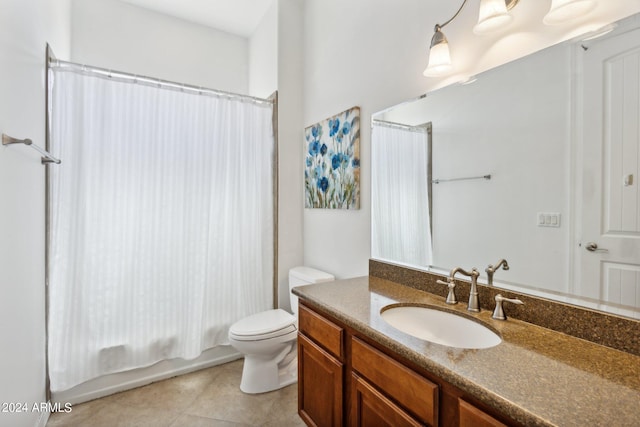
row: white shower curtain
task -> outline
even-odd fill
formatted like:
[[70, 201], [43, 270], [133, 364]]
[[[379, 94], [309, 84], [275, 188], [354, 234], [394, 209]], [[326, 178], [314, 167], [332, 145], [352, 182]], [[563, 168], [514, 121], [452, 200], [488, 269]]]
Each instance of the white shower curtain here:
[[101, 375], [147, 366], [168, 358], [195, 359], [204, 350], [227, 342], [228, 327], [239, 318], [273, 306], [273, 164], [274, 146], [271, 104], [219, 96], [203, 95], [84, 74], [66, 69], [54, 69], [51, 97], [51, 149], [63, 163], [50, 169], [49, 304], [49, 366], [51, 391], [62, 391]]
[[418, 266], [426, 266], [432, 264], [432, 249], [429, 214], [428, 174], [428, 143], [426, 130], [407, 129], [383, 124], [374, 124], [372, 131], [372, 257]]

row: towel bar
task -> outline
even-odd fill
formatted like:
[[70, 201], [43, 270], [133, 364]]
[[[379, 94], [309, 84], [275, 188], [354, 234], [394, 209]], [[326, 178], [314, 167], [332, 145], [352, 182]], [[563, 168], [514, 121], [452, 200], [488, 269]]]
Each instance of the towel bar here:
[[432, 180], [433, 185], [434, 184], [438, 184], [444, 182], [458, 181], [465, 180], [470, 180], [483, 179], [488, 180], [492, 179], [490, 174], [487, 175], [471, 177], [454, 178], [448, 179], [436, 179]]
[[51, 163], [60, 164], [61, 160], [54, 157], [49, 153], [45, 150], [36, 145], [33, 144], [31, 139], [19, 139], [11, 137], [3, 133], [2, 136], [2, 145], [19, 144], [24, 144], [31, 147], [37, 151], [43, 156], [41, 159], [42, 164], [46, 164]]

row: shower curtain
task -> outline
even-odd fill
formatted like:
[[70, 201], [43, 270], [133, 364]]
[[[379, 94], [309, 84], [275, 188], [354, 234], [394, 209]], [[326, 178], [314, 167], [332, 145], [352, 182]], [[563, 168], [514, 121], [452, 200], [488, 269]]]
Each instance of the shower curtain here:
[[429, 213], [427, 135], [426, 130], [410, 129], [375, 122], [372, 131], [372, 257], [417, 266], [426, 266], [432, 264], [432, 248]]
[[227, 330], [236, 319], [272, 307], [274, 243], [273, 169], [274, 143], [272, 124], [272, 104], [241, 98], [200, 94], [62, 68], [50, 70], [50, 131], [52, 152], [63, 160], [61, 165], [50, 169], [50, 211], [48, 280], [49, 292], [48, 342], [51, 391], [62, 391], [101, 375], [147, 366], [171, 358], [195, 359], [204, 350], [227, 342]]

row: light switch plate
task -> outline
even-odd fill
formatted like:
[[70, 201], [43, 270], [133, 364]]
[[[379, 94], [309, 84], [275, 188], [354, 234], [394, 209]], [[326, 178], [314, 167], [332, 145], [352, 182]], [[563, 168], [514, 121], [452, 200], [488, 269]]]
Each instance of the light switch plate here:
[[537, 212], [537, 225], [540, 227], [552, 227], [556, 228], [560, 227], [561, 221], [561, 214], [557, 212]]

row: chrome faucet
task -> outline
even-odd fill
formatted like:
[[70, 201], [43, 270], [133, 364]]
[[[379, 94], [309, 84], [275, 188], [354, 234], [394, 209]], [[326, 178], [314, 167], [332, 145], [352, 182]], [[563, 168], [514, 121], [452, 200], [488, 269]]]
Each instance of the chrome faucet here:
[[492, 318], [500, 320], [506, 320], [506, 316], [503, 309], [503, 302], [508, 302], [521, 305], [525, 303], [518, 299], [512, 299], [503, 297], [501, 294], [496, 294], [495, 299], [496, 305], [493, 313]]
[[495, 272], [495, 271], [499, 270], [502, 265], [503, 270], [509, 270], [509, 266], [506, 260], [501, 258], [495, 266], [490, 264], [485, 270], [487, 274], [488, 281], [488, 285], [491, 286], [493, 285], [493, 276]]
[[455, 274], [460, 273], [467, 276], [471, 278], [471, 284], [469, 300], [467, 310], [474, 312], [480, 312], [480, 307], [478, 294], [477, 289], [477, 281], [479, 274], [478, 270], [476, 268], [472, 268], [471, 272], [468, 272], [463, 269], [459, 267], [455, 267], [457, 268], [452, 269], [449, 276], [449, 281], [453, 281]]

